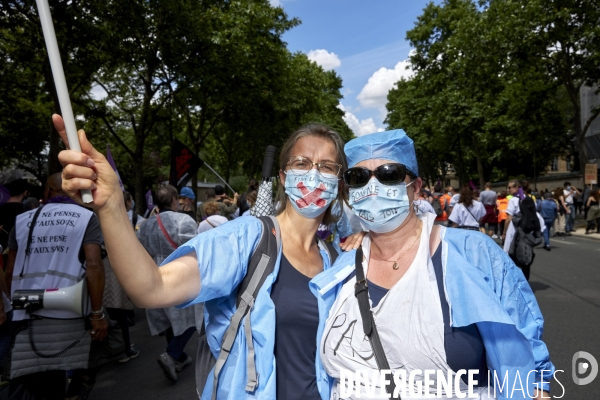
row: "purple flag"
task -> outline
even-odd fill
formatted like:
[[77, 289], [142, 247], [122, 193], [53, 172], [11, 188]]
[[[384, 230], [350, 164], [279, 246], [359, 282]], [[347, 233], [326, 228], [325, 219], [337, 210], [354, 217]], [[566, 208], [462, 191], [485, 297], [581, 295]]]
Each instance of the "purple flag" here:
[[153, 198], [152, 195], [152, 191], [150, 190], [149, 189], [145, 195], [145, 197], [147, 206], [147, 210], [150, 211], [154, 208]]
[[115, 162], [111, 153], [109, 145], [107, 143], [107, 157], [106, 155], [107, 160], [117, 175], [122, 192], [123, 191], [125, 191], [121, 178], [116, 166]]
[[5, 203], [9, 200], [10, 196], [10, 194], [9, 190], [4, 187], [4, 186], [0, 184], [0, 205], [1, 205]]

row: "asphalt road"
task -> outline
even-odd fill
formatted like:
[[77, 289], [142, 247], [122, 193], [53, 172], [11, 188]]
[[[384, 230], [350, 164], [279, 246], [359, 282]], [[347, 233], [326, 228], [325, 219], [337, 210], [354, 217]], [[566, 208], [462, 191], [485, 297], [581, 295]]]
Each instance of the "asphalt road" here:
[[[552, 251], [537, 249], [530, 281], [545, 319], [544, 339], [550, 351], [552, 361], [560, 372], [556, 375], [560, 384], [554, 382], [551, 395], [565, 400], [600, 399], [600, 375], [589, 385], [579, 386], [574, 383], [572, 376], [572, 358], [577, 351], [585, 351], [592, 354], [600, 364], [600, 240], [593, 240], [587, 237], [571, 236], [551, 239]], [[177, 382], [173, 383], [166, 379], [155, 360], [167, 344], [164, 337], [150, 337], [143, 310], [137, 310], [135, 326], [131, 328], [132, 339], [140, 352], [139, 357], [124, 364], [109, 364], [100, 372], [97, 383], [89, 400], [152, 399], [196, 399], [193, 364], [182, 371]], [[194, 358], [197, 336], [193, 336], [185, 350]], [[592, 235], [599, 239], [600, 235]]]
[[[88, 400], [146, 400], [163, 399], [168, 400], [197, 399], [195, 384], [194, 367], [193, 363], [178, 374], [178, 382], [172, 382], [166, 378], [157, 362], [157, 357], [164, 351], [167, 342], [164, 337], [150, 335], [144, 309], [136, 309], [136, 325], [130, 328], [130, 332], [135, 348], [141, 353], [138, 357], [123, 364], [116, 362], [104, 366], [97, 377], [97, 382]], [[196, 333], [187, 344], [185, 351], [195, 360], [198, 336]]]
[[[585, 351], [593, 355], [600, 364], [600, 241], [577, 236], [562, 238], [551, 238], [552, 251], [548, 252], [542, 249], [536, 250], [536, 258], [532, 268], [530, 284], [534, 291], [545, 320], [545, 328], [543, 338], [549, 348], [552, 361], [558, 370], [564, 370], [564, 373], [557, 373], [556, 377], [564, 387], [564, 399], [600, 399], [600, 374], [590, 385], [580, 386], [575, 384], [572, 377], [572, 358], [577, 351]], [[555, 382], [552, 387], [552, 396], [561, 397], [563, 389]], [[600, 238], [597, 234], [592, 237]], [[589, 373], [580, 376], [586, 377]]]

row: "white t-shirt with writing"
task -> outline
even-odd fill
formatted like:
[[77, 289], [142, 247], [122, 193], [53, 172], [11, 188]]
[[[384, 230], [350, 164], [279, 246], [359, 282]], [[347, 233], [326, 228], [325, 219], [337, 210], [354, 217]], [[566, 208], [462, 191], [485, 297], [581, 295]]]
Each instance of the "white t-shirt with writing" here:
[[[64, 288], [74, 285], [84, 277], [85, 269], [78, 257], [88, 224], [93, 214], [91, 211], [77, 205], [60, 203], [52, 203], [43, 207], [39, 214], [32, 233], [29, 255], [25, 256], [29, 231], [36, 209], [19, 215], [16, 220], [15, 231], [18, 248], [13, 275], [13, 282], [11, 288], [11, 298], [15, 290], [22, 289], [43, 289]], [[43, 309], [34, 313], [46, 317], [64, 319], [81, 317], [77, 314], [70, 311]], [[13, 317], [15, 321], [29, 318], [23, 310], [15, 310]]]

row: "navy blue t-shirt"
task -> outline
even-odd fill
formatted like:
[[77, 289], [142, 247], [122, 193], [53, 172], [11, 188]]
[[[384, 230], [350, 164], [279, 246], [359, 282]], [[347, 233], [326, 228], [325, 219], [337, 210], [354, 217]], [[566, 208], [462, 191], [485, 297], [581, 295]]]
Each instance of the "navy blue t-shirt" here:
[[274, 351], [276, 367], [276, 392], [278, 400], [321, 399], [316, 383], [316, 370], [315, 366], [316, 348], [316, 341], [319, 319], [317, 299], [309, 289], [309, 283], [311, 279], [300, 272], [282, 255], [278, 276], [271, 289], [271, 298], [275, 305], [276, 319], [275, 344]]
[[[464, 327], [456, 328], [451, 328], [450, 323], [449, 306], [445, 294], [443, 283], [443, 277], [441, 253], [441, 246], [439, 246], [432, 258], [441, 304], [444, 323], [444, 345], [447, 363], [453, 371], [457, 371], [461, 369], [474, 369], [479, 370], [479, 374], [475, 377], [478, 381], [478, 386], [483, 386], [487, 385], [487, 368], [485, 348], [479, 330], [475, 324]], [[373, 303], [373, 307], [377, 306], [383, 297], [387, 294], [388, 290], [369, 281], [368, 286], [369, 297]], [[467, 382], [467, 375], [461, 377], [466, 384]]]

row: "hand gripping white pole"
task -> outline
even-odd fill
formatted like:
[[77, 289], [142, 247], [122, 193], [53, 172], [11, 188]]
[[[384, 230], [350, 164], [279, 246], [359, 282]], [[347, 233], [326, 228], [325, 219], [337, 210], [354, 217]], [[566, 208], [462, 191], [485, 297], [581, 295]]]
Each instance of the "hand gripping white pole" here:
[[[69, 95], [54, 28], [52, 18], [47, 0], [36, 0], [38, 10], [48, 54], [55, 85], [69, 143], [70, 150], [81, 152], [80, 144], [78, 139], [76, 126]], [[81, 190], [82, 199], [84, 203], [90, 203], [94, 200], [90, 190]]]

